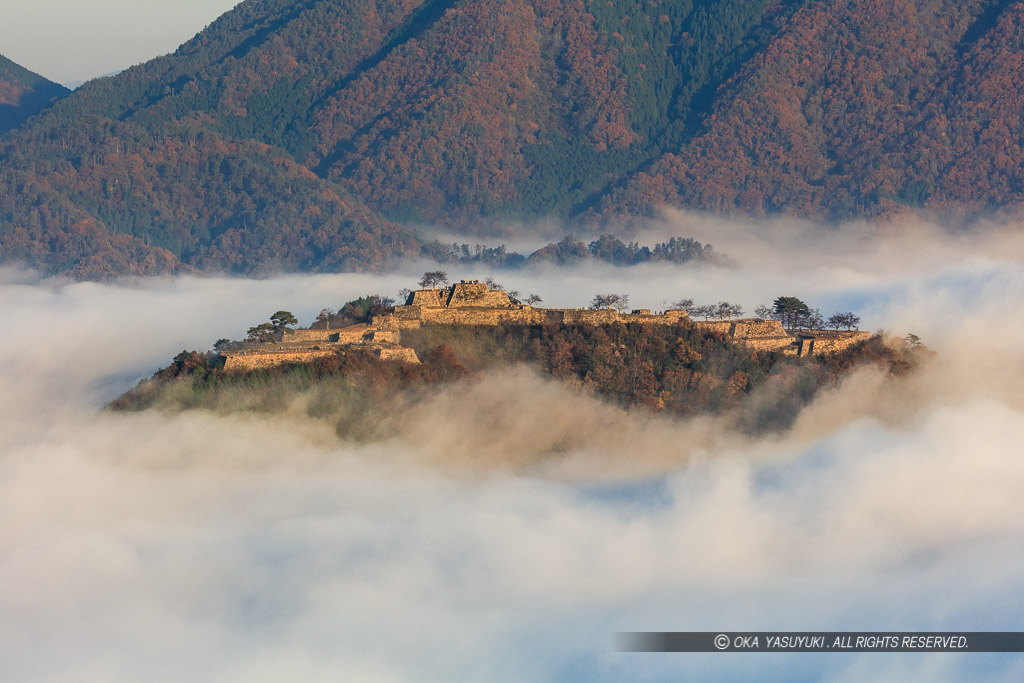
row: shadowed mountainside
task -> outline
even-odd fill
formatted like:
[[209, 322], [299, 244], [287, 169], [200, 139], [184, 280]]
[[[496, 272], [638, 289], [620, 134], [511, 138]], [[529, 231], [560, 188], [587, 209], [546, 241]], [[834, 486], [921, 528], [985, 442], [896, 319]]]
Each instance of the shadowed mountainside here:
[[4, 134], [70, 91], [64, 87], [28, 70], [0, 55], [0, 135]]

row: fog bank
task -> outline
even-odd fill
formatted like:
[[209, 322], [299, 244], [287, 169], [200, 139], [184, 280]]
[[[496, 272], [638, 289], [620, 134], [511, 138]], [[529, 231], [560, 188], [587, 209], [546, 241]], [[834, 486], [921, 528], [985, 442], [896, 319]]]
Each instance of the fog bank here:
[[[623, 630], [1022, 630], [1024, 459], [1023, 269], [1013, 251], [963, 245], [904, 267], [838, 256], [846, 244], [816, 243], [821, 259], [742, 263], [735, 269], [649, 267], [499, 275], [503, 285], [542, 294], [547, 305], [584, 305], [596, 292], [621, 291], [646, 308], [682, 296], [754, 306], [788, 294], [825, 309], [860, 311], [868, 328], [919, 334], [940, 360], [904, 382], [866, 370], [814, 401], [788, 433], [755, 440], [723, 430], [715, 419], [679, 421], [631, 416], [516, 369], [450, 388], [427, 404], [412, 407], [402, 433], [379, 443], [355, 446], [299, 411], [275, 416], [102, 412], [102, 404], [185, 349], [209, 347], [219, 337], [236, 337], [278, 309], [292, 310], [306, 324], [318, 310], [370, 292], [391, 294], [414, 283], [418, 273], [286, 277], [262, 281], [183, 278], [96, 284], [45, 280], [26, 272], [0, 271], [0, 304], [15, 323], [0, 340], [0, 590], [0, 681], [661, 680], [1021, 680], [1024, 661], [1017, 655], [645, 655], [614, 652], [613, 633]], [[456, 279], [488, 274], [448, 272]]]

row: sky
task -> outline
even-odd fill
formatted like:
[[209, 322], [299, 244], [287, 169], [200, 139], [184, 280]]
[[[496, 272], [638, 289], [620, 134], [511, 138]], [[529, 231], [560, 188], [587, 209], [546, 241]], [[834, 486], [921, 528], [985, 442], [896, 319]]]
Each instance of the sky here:
[[0, 23], [0, 53], [17, 63], [56, 82], [67, 84], [118, 71], [174, 50], [226, 11], [239, 3], [235, 0], [95, 0], [10, 0], [4, 4], [3, 19]]
[[[391, 295], [415, 282], [423, 267], [387, 274], [293, 275], [258, 280], [184, 277], [78, 283], [0, 268], [0, 306], [14, 323], [0, 340], [0, 681], [302, 681], [537, 680], [1021, 681], [1024, 656], [999, 654], [659, 655], [616, 652], [615, 632], [658, 630], [1024, 630], [1024, 517], [1022, 513], [1024, 418], [1024, 260], [1019, 229], [953, 241], [921, 225], [887, 238], [814, 235], [787, 223], [730, 225], [679, 214], [672, 219], [690, 229], [716, 229], [737, 264], [729, 268], [598, 265], [580, 270], [495, 273], [506, 286], [539, 293], [552, 306], [584, 305], [595, 292], [618, 290], [645, 308], [682, 296], [736, 301], [748, 309], [779, 294], [796, 295], [824, 311], [855, 309], [868, 329], [918, 333], [938, 357], [912, 377], [897, 379], [867, 368], [807, 406], [789, 432], [761, 437], [729, 433], [714, 418], [666, 419], [627, 413], [524, 370], [490, 373], [453, 386], [412, 409], [392, 437], [367, 444], [339, 438], [332, 422], [305, 412], [302, 397], [276, 415], [189, 410], [115, 414], [102, 409], [106, 402], [186, 348], [203, 349], [284, 307], [308, 324], [318, 310], [373, 291]], [[453, 278], [490, 275], [466, 270]]]

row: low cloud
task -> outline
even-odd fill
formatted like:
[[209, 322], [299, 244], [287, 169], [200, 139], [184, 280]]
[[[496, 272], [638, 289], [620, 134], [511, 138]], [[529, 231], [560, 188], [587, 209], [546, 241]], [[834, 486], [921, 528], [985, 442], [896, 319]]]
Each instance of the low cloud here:
[[896, 379], [864, 369], [805, 408], [790, 431], [761, 438], [739, 435], [714, 417], [685, 421], [632, 415], [522, 370], [494, 373], [412, 406], [393, 437], [361, 446], [338, 439], [331, 424], [296, 411], [273, 416], [203, 412], [118, 414], [100, 411], [105, 402], [184, 348], [205, 348], [286, 307], [307, 323], [316, 311], [366, 293], [408, 287], [412, 270], [380, 280], [366, 276], [300, 276], [261, 281], [183, 278], [97, 285], [44, 280], [23, 272], [0, 272], [0, 302], [14, 324], [0, 340], [0, 597], [0, 679], [51, 681], [468, 680], [730, 680], [786, 670], [788, 679], [1020, 680], [1024, 661], [1012, 655], [860, 656], [651, 656], [613, 652], [613, 633], [622, 630], [1020, 630], [1024, 533], [1019, 496], [1024, 484], [1023, 313], [1024, 278], [1019, 261], [985, 250], [952, 252], [926, 266], [882, 269], [823, 255], [824, 266], [744, 266], [738, 269], [598, 268], [504, 283], [538, 291], [554, 305], [582, 305], [594, 292], [614, 287], [653, 307], [670, 293], [758, 303], [765, 293], [849, 307], [899, 336], [913, 330], [939, 357], [914, 377]]

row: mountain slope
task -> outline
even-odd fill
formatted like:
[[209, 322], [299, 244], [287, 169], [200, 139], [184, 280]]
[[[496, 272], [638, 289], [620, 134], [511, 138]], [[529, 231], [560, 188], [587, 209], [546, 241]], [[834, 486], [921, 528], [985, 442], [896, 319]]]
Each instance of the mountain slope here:
[[[303, 8], [288, 2], [250, 2], [229, 13], [175, 53], [109, 78], [91, 81], [20, 130], [0, 151], [4, 164], [0, 174], [4, 187], [39, 183], [48, 193], [45, 202], [30, 200], [23, 192], [0, 195], [0, 216], [10, 215], [12, 225], [4, 227], [7, 254], [41, 268], [61, 268], [78, 257], [67, 250], [67, 226], [81, 220], [102, 232], [120, 235], [139, 242], [140, 250], [160, 249], [160, 258], [149, 259], [160, 268], [186, 266], [239, 272], [369, 268], [418, 247], [416, 241], [395, 225], [373, 214], [341, 187], [320, 178], [296, 162], [285, 147], [273, 145], [273, 123], [251, 130], [253, 121], [273, 110], [274, 87], [297, 61], [282, 44], [287, 35], [280, 32]], [[322, 81], [332, 79], [334, 66], [313, 43], [303, 42], [304, 78], [311, 79], [319, 67]], [[300, 130], [294, 119], [303, 109], [291, 99], [284, 110], [292, 117], [281, 127]], [[92, 263], [76, 269], [82, 277], [106, 276], [116, 271], [96, 273]], [[360, 52], [333, 55], [341, 66], [358, 60]], [[252, 118], [238, 108], [241, 101], [255, 108]], [[58, 251], [47, 257], [44, 245], [53, 243]], [[30, 235], [12, 241], [10, 229]], [[268, 69], [269, 53], [278, 57]]]
[[68, 89], [22, 67], [0, 55], [0, 135], [2, 135], [45, 107], [55, 100], [69, 93]]
[[681, 149], [663, 155], [602, 199], [604, 213], [616, 215], [647, 211], [659, 204], [680, 205], [715, 212], [737, 212], [759, 215], [782, 212], [829, 219], [879, 215], [914, 208], [945, 214], [967, 214], [1024, 202], [1020, 148], [1022, 137], [1021, 102], [1024, 86], [1019, 67], [1024, 50], [1021, 40], [1022, 3], [857, 0], [837, 3], [817, 3], [803, 11], [727, 85], [700, 135]]
[[419, 253], [420, 243], [402, 224], [455, 226], [484, 232], [496, 224], [552, 218], [575, 220], [577, 229], [655, 212], [663, 205], [758, 215], [784, 213], [833, 220], [917, 211], [966, 216], [1024, 205], [1021, 44], [1024, 3], [1001, 0], [817, 0], [656, 0], [641, 4], [624, 0], [247, 0], [169, 55], [85, 85], [17, 128], [0, 145], [0, 243], [2, 257], [91, 276], [115, 274], [134, 262], [131, 273], [187, 268], [256, 272], [274, 269], [350, 269], [380, 267], [395, 257]]

